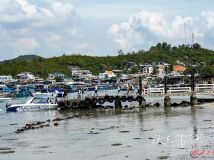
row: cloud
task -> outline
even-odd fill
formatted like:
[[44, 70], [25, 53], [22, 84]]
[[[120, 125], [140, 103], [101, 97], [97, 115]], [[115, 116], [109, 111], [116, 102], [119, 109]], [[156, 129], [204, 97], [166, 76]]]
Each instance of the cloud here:
[[29, 53], [35, 49], [39, 47], [39, 44], [35, 38], [23, 38], [19, 39], [15, 42], [13, 43], [12, 47], [14, 50], [15, 51], [19, 54], [21, 53], [22, 54], [27, 52]]
[[[60, 53], [66, 50], [65, 45], [69, 51], [70, 47], [68, 45], [73, 43], [77, 37], [79, 33], [81, 33], [80, 29], [77, 30], [78, 20], [79, 18], [74, 6], [72, 3], [66, 3], [59, 0], [44, 0], [40, 2], [39, 1], [19, 0], [0, 0], [0, 32], [4, 34], [4, 35], [0, 37], [1, 42], [4, 42], [4, 44], [0, 44], [0, 50], [6, 57], [8, 52], [13, 55], [14, 58], [18, 53], [27, 54], [31, 52], [35, 53], [42, 52], [45, 57], [53, 56], [52, 53], [56, 54], [55, 50]], [[73, 36], [71, 35], [70, 30], [73, 30]]]
[[[186, 24], [186, 29], [187, 33], [186, 35], [188, 43], [192, 43], [191, 38], [192, 33], [194, 33], [195, 39], [199, 41], [203, 41], [205, 37], [208, 32], [208, 30], [214, 28], [214, 12], [210, 11], [201, 13], [201, 16], [196, 17], [188, 16], [184, 17], [180, 16], [176, 16], [171, 19], [160, 13], [145, 10], [140, 10], [142, 11], [137, 12], [130, 16], [129, 21], [118, 24], [114, 24], [109, 28], [108, 33], [113, 36], [114, 40], [118, 45], [122, 49], [127, 50], [131, 50], [142, 49], [142, 48], [158, 42], [166, 41], [175, 45], [179, 44], [184, 43], [185, 36], [184, 29], [184, 24]], [[206, 24], [207, 30], [202, 26]], [[206, 19], [206, 23], [205, 22]]]
[[209, 29], [213, 29], [214, 27], [214, 11], [205, 11], [200, 14], [206, 19], [206, 24], [208, 28]]

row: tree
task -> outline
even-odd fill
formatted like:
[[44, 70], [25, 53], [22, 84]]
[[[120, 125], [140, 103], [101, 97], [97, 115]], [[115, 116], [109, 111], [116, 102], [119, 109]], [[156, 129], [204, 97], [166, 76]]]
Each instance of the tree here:
[[207, 66], [205, 67], [200, 71], [200, 75], [205, 78], [213, 78], [214, 76], [214, 68], [211, 66]]
[[124, 55], [123, 51], [122, 50], [118, 50], [117, 54], [118, 52], [118, 55]]
[[59, 77], [55, 77], [56, 82], [63, 82], [63, 78]]
[[193, 46], [194, 49], [200, 49], [201, 47], [201, 45], [197, 43], [194, 43]]
[[131, 68], [130, 74], [133, 74], [138, 73], [138, 67], [135, 66]]
[[158, 74], [158, 70], [157, 67], [154, 66], [153, 69], [153, 73], [151, 74], [156, 75]]

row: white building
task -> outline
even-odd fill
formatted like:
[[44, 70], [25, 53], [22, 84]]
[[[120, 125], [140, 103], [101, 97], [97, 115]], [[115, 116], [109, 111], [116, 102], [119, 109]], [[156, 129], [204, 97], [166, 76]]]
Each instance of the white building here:
[[151, 75], [153, 73], [154, 69], [154, 67], [150, 64], [142, 64], [144, 65], [139, 65], [141, 72], [145, 75]]
[[80, 79], [84, 79], [88, 78], [93, 77], [92, 72], [89, 70], [78, 70], [74, 72], [72, 72], [72, 76], [77, 77]]
[[3, 75], [1, 76], [0, 77], [0, 82], [4, 82], [2, 83], [6, 82], [9, 82], [14, 81], [11, 75]]
[[29, 72], [23, 72], [17, 75], [19, 80], [22, 81], [34, 81], [36, 78], [34, 75]]
[[64, 80], [65, 76], [63, 73], [56, 72], [54, 73], [50, 73], [48, 76], [49, 81], [50, 80], [54, 80], [56, 78], [60, 78]]
[[99, 79], [110, 79], [111, 78], [116, 77], [116, 73], [115, 75], [113, 71], [106, 71], [103, 73], [99, 73]]

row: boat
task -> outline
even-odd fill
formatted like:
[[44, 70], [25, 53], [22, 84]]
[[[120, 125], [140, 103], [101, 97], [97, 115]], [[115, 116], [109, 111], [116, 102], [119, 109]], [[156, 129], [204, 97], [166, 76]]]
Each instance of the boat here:
[[19, 112], [30, 111], [47, 110], [57, 109], [58, 106], [56, 97], [40, 96], [36, 96], [34, 97], [33, 97], [25, 103], [23, 104], [16, 104], [10, 105], [12, 104], [6, 104], [6, 111], [9, 112]]

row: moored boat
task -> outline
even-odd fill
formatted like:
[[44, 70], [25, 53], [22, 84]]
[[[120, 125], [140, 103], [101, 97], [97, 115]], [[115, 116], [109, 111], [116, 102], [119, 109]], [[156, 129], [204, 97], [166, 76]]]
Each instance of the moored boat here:
[[36, 96], [34, 97], [33, 97], [25, 103], [23, 104], [17, 104], [9, 105], [11, 104], [6, 104], [6, 110], [9, 112], [17, 112], [30, 111], [47, 110], [57, 109], [58, 105], [57, 103], [57, 99], [55, 97], [41, 96]]

